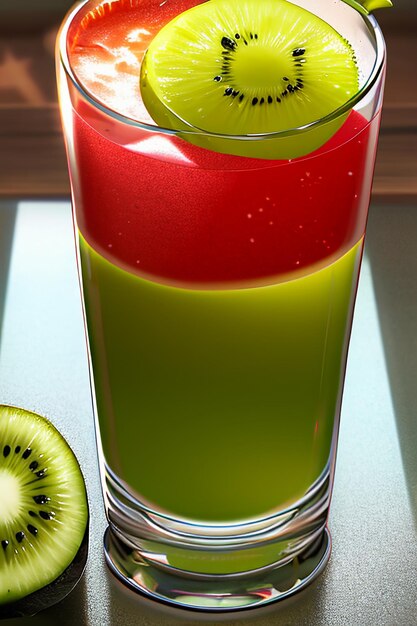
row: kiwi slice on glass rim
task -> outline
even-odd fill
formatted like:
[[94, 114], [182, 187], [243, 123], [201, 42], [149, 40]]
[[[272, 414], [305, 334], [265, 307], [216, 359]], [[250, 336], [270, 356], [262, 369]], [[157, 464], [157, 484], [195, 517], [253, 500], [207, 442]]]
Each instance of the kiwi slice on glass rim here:
[[[310, 12], [284, 0], [209, 0], [180, 14], [161, 29], [152, 41], [145, 55], [141, 70], [141, 92], [144, 103], [153, 119], [159, 124], [172, 129], [202, 131], [212, 134], [242, 136], [283, 132], [309, 125], [330, 115], [344, 105], [357, 93], [359, 86], [358, 71], [354, 51], [348, 42], [328, 24]], [[335, 119], [300, 133], [261, 140], [241, 140], [190, 133], [181, 134], [189, 141], [216, 151], [254, 157], [288, 159], [307, 154], [324, 144], [341, 126], [349, 113], [344, 113]]]
[[78, 581], [84, 569], [87, 554], [88, 538], [88, 507], [84, 480], [76, 458], [63, 437], [48, 420], [38, 415], [15, 407], [0, 405], [0, 617], [13, 617], [33, 614], [59, 601], [69, 593]]

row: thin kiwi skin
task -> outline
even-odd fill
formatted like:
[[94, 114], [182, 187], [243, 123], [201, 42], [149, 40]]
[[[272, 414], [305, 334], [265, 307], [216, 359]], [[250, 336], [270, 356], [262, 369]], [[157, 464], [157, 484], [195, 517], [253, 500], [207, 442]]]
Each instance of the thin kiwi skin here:
[[55, 581], [19, 600], [9, 603], [0, 605], [0, 619], [6, 619], [28, 617], [34, 616], [38, 613], [47, 609], [63, 600], [72, 592], [82, 577], [84, 573], [87, 561], [89, 546], [89, 521], [88, 521], [83, 539], [79, 549], [73, 560], [66, 569]]

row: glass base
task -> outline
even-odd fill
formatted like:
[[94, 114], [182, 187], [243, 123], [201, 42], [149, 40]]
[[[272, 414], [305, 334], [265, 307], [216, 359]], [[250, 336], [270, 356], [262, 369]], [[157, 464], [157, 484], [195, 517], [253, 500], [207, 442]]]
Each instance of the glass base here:
[[302, 498], [290, 506], [260, 519], [249, 519], [239, 522], [218, 524], [175, 518], [161, 511], [153, 510], [140, 501], [107, 465], [105, 471], [105, 484], [106, 509], [109, 526], [105, 536], [105, 550], [107, 562], [113, 572], [128, 586], [153, 598], [174, 606], [198, 610], [225, 612], [255, 607], [273, 602], [291, 595], [308, 585], [323, 569], [330, 555], [330, 537], [326, 527], [330, 495], [330, 465], [326, 468]]
[[112, 572], [126, 585], [135, 591], [140, 592], [151, 598], [173, 606], [195, 610], [215, 612], [228, 612], [257, 607], [282, 600], [300, 591], [312, 582], [324, 569], [330, 556], [332, 539], [326, 526], [319, 535], [303, 550], [280, 566], [261, 568], [240, 575], [236, 574], [218, 575], [203, 575], [167, 567], [163, 563], [156, 565], [145, 559], [143, 554], [124, 543], [111, 528], [107, 529], [104, 539], [106, 561]]

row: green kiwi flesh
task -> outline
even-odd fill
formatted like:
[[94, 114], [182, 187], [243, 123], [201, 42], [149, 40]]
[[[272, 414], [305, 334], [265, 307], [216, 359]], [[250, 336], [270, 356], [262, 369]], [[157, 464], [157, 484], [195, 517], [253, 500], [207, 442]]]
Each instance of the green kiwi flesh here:
[[[33, 413], [13, 407], [0, 405], [0, 616], [31, 614], [62, 599], [77, 582], [84, 568], [88, 543], [88, 507], [84, 480], [77, 460], [63, 437], [47, 419]], [[41, 591], [46, 592], [47, 600], [38, 597]]]
[[[195, 131], [181, 135], [190, 141], [216, 151], [254, 157], [288, 159], [307, 154], [324, 144], [336, 131], [347, 117], [346, 113], [324, 124], [316, 125], [289, 136], [257, 139], [252, 136], [276, 133], [307, 126], [330, 115], [348, 102], [358, 92], [358, 71], [352, 47], [333, 28], [315, 15], [285, 0], [210, 0], [180, 14], [159, 31], [148, 48], [141, 69], [141, 92], [144, 103], [156, 123], [172, 129]], [[246, 140], [228, 139], [227, 135], [252, 137]], [[225, 137], [214, 137], [194, 132], [200, 130]]]

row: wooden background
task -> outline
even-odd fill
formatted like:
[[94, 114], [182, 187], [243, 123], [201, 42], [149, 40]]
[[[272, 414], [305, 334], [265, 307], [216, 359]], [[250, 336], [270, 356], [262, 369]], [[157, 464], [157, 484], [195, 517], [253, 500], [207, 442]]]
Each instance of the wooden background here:
[[[54, 45], [57, 27], [49, 27], [46, 31], [22, 35], [2, 34], [0, 41], [0, 197], [26, 198], [69, 197], [69, 185], [56, 94], [54, 64]], [[374, 199], [387, 202], [412, 201], [417, 199], [417, 72], [415, 68], [417, 43], [417, 12], [395, 14], [394, 10], [382, 11], [378, 17], [386, 37], [388, 50], [388, 70], [385, 103], [373, 192]]]

